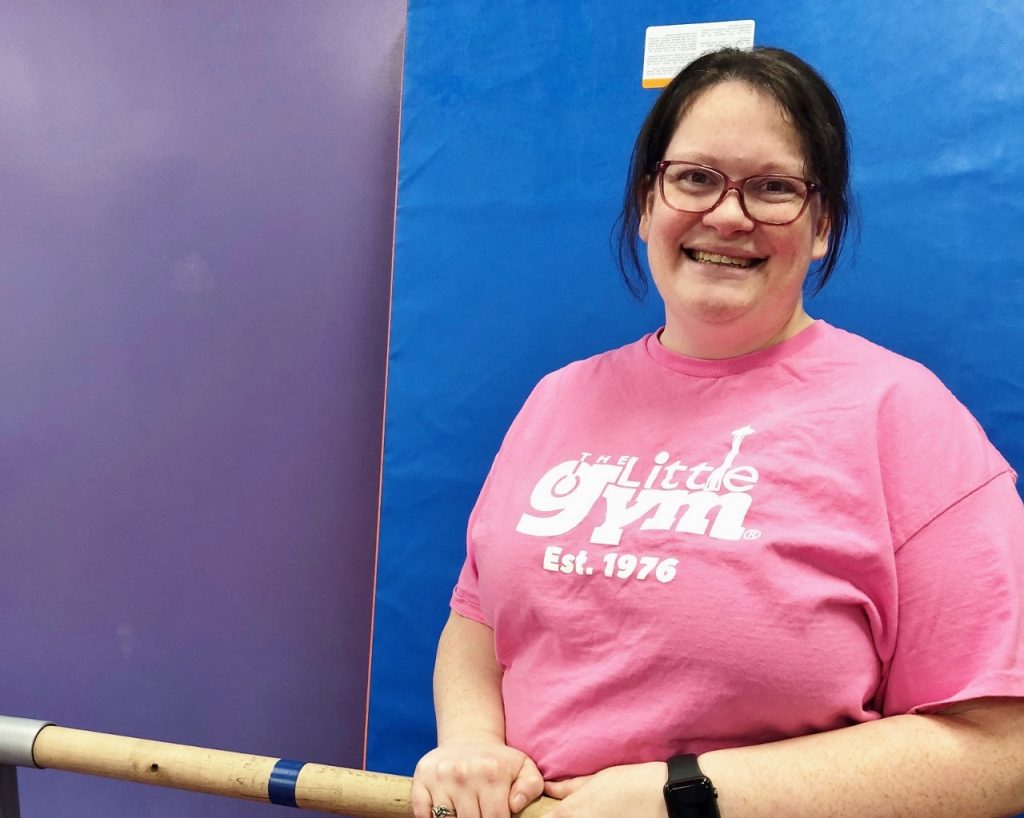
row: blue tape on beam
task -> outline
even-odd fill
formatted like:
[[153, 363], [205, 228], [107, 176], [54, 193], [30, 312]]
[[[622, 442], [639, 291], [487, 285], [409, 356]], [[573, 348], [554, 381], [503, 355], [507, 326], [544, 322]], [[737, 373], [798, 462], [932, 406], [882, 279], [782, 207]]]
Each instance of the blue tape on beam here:
[[297, 778], [301, 769], [305, 766], [305, 762], [288, 759], [279, 759], [272, 770], [268, 783], [268, 798], [271, 803], [283, 806], [297, 807], [295, 796]]

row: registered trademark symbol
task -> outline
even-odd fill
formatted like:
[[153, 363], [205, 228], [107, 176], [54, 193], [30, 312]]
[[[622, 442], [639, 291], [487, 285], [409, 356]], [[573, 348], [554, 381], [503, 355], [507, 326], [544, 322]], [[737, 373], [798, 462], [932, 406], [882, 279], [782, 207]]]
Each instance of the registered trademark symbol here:
[[760, 538], [762, 531], [755, 529], [746, 529], [743, 534], [743, 539], [748, 540], [755, 540]]

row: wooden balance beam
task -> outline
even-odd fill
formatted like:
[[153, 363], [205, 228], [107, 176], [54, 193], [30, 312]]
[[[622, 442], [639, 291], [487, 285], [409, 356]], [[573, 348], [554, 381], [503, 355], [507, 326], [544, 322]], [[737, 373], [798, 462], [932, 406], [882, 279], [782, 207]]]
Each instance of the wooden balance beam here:
[[[407, 777], [212, 749], [60, 727], [50, 723], [0, 716], [0, 764], [47, 768], [197, 792], [363, 818], [409, 818], [413, 815], [410, 800], [412, 778]], [[542, 796], [518, 814], [522, 818], [540, 818], [558, 802]]]

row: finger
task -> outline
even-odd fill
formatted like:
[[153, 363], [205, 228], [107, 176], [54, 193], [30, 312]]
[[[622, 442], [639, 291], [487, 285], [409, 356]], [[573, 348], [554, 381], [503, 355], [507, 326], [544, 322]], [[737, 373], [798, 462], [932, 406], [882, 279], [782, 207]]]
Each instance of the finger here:
[[575, 792], [590, 780], [593, 775], [567, 779], [560, 781], [550, 781], [545, 783], [544, 790], [546, 794], [559, 800], [564, 799]]
[[509, 794], [509, 809], [514, 813], [519, 813], [530, 803], [540, 796], [544, 789], [544, 780], [535, 763], [528, 757], [524, 757], [524, 761], [513, 782]]
[[481, 818], [481, 794], [494, 787], [498, 776], [498, 764], [491, 759], [481, 759], [470, 762], [465, 761], [453, 764], [449, 774], [455, 786], [449, 788], [448, 793], [454, 800], [453, 806], [460, 818]]
[[431, 807], [444, 806], [453, 810], [462, 818], [479, 818], [479, 809], [475, 790], [469, 782], [468, 770], [469, 766], [466, 762], [440, 761], [437, 766], [436, 773], [439, 783], [430, 789]]
[[432, 803], [430, 793], [424, 785], [414, 780], [412, 787], [411, 796], [411, 802], [414, 818], [432, 818], [431, 812]]
[[440, 801], [435, 803], [440, 804], [444, 804], [452, 807], [456, 813], [457, 818], [481, 818], [480, 806], [477, 793], [472, 790], [466, 791], [465, 790], [456, 792], [451, 801]]
[[466, 796], [467, 803], [472, 802], [472, 807], [464, 807], [460, 810], [458, 790], [454, 796], [443, 785], [429, 790], [426, 818], [433, 818], [433, 808], [440, 806], [448, 807], [461, 818], [464, 812], [467, 818], [480, 818], [476, 809], [476, 800], [472, 793]]
[[481, 788], [478, 795], [481, 818], [510, 818], [509, 795], [507, 785], [499, 784]]

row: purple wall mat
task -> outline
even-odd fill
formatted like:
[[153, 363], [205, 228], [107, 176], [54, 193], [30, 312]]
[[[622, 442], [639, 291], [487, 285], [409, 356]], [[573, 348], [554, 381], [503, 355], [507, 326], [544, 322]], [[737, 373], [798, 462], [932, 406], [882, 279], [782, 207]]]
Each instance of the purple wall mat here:
[[[405, 0], [221, 0], [16, 3], [0, 0], [0, 626], [0, 713], [53, 720], [67, 726], [351, 766], [362, 762], [379, 472], [401, 65]], [[23, 771], [19, 776], [24, 816], [268, 816], [274, 807], [59, 773]]]

